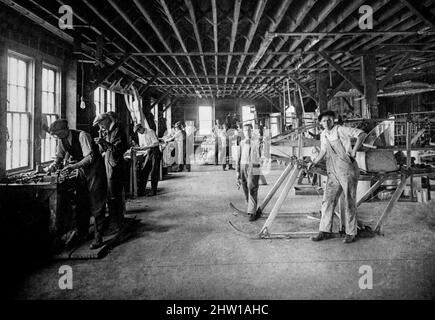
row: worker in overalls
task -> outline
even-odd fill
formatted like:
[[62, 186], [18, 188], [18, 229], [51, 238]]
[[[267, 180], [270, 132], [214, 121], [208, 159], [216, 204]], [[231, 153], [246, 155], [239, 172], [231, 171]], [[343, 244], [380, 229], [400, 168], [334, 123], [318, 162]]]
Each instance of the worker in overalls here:
[[125, 207], [125, 202], [124, 187], [127, 176], [127, 165], [124, 159], [124, 154], [128, 148], [127, 137], [125, 132], [119, 122], [109, 114], [104, 113], [97, 116], [93, 122], [93, 126], [100, 126], [100, 132], [104, 132], [104, 135], [94, 140], [100, 146], [100, 150], [104, 155], [104, 159], [106, 170], [108, 189], [108, 202], [110, 225], [110, 229], [120, 232], [123, 227]]
[[238, 184], [242, 185], [243, 190], [247, 204], [247, 211], [250, 215], [249, 220], [254, 221], [259, 218], [257, 211], [257, 203], [259, 183], [259, 178], [261, 173], [260, 169], [261, 153], [261, 146], [258, 138], [254, 138], [252, 134], [253, 129], [251, 124], [245, 124], [243, 127], [245, 139], [241, 140], [238, 148], [237, 167], [237, 176]]
[[105, 166], [97, 147], [89, 134], [83, 131], [69, 129], [67, 120], [60, 119], [53, 122], [49, 128], [49, 133], [58, 140], [56, 152], [56, 160], [49, 167], [50, 172], [60, 169], [64, 160], [68, 160], [62, 171], [69, 173], [76, 169], [78, 170], [76, 219], [77, 229], [79, 239], [84, 240], [87, 238], [89, 228], [90, 214], [94, 215], [94, 236], [95, 238], [90, 247], [92, 250], [102, 246], [103, 242], [103, 226], [105, 215], [105, 209], [107, 198], [107, 184]]
[[[340, 196], [343, 192], [345, 229], [346, 235], [343, 243], [352, 243], [355, 239], [357, 232], [356, 199], [356, 193], [359, 173], [359, 169], [355, 159], [356, 153], [362, 144], [366, 136], [362, 130], [334, 124], [335, 114], [332, 110], [328, 110], [321, 113], [318, 118], [320, 123], [324, 129], [321, 135], [321, 149], [319, 154], [313, 162], [309, 164], [308, 169], [317, 164], [326, 154], [327, 182], [322, 202], [321, 213], [322, 213], [318, 235], [310, 239], [314, 241], [321, 241], [332, 237], [332, 226], [335, 207]], [[353, 149], [351, 145], [351, 138], [357, 138], [356, 142]]]

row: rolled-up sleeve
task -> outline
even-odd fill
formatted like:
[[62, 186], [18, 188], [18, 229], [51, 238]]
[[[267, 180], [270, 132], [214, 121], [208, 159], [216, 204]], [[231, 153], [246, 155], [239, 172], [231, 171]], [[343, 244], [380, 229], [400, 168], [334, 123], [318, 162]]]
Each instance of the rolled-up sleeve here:
[[93, 153], [92, 144], [92, 140], [91, 136], [87, 133], [85, 132], [81, 132], [79, 136], [79, 140], [82, 151], [83, 157], [84, 158], [75, 165], [78, 167], [86, 167], [92, 164], [94, 160], [95, 155]]
[[358, 138], [359, 135], [363, 133], [364, 133], [364, 131], [360, 129], [351, 127], [340, 126], [339, 128], [340, 132], [340, 136], [347, 136], [351, 138]]

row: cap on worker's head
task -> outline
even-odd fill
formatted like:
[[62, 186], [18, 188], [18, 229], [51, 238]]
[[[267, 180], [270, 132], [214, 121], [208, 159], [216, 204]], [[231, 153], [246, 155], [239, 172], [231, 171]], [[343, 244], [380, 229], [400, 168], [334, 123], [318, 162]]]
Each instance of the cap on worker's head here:
[[49, 133], [52, 134], [61, 130], [69, 129], [68, 128], [68, 121], [65, 119], [59, 119], [55, 121], [50, 125], [50, 126], [48, 130]]
[[117, 113], [116, 113], [113, 111], [109, 111], [105, 113], [111, 117], [116, 120], [118, 117]]
[[93, 122], [93, 126], [95, 126], [99, 124], [101, 122], [107, 119], [110, 119], [110, 115], [107, 114], [107, 113], [104, 113], [97, 115], [95, 118]]
[[326, 110], [326, 111], [321, 112], [319, 116], [318, 115], [318, 119], [319, 123], [321, 121], [323, 117], [328, 116], [335, 118], [336, 116], [334, 111], [330, 110]]
[[142, 128], [144, 127], [140, 124], [136, 124], [133, 129], [134, 134], [135, 133], [137, 132]]
[[253, 129], [253, 127], [251, 123], [246, 123], [242, 126], [245, 127], [251, 127], [249, 128]]

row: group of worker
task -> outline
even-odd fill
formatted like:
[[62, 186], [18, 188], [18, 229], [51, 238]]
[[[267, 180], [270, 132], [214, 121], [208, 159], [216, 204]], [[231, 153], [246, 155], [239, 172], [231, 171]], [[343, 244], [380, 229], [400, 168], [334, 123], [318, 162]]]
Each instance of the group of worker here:
[[[347, 244], [354, 242], [357, 234], [356, 199], [356, 193], [359, 173], [359, 169], [355, 159], [357, 151], [361, 146], [366, 136], [363, 130], [344, 126], [335, 123], [336, 114], [332, 111], [328, 110], [319, 114], [318, 121], [324, 129], [320, 135], [321, 149], [317, 157], [306, 166], [308, 171], [315, 166], [326, 156], [327, 180], [321, 207], [321, 218], [318, 234], [310, 239], [314, 241], [319, 241], [333, 238], [332, 225], [335, 208], [339, 197], [343, 194], [344, 206], [344, 227], [346, 235], [343, 241]], [[237, 163], [237, 180], [243, 187], [247, 208], [251, 221], [258, 219], [261, 214], [257, 209], [257, 202], [259, 179], [261, 175], [261, 150], [262, 146], [259, 140], [252, 137], [252, 125], [246, 123], [243, 127], [244, 139], [240, 141]], [[351, 143], [352, 138], [357, 139], [353, 147]]]
[[[103, 232], [105, 222], [106, 202], [109, 210], [109, 226], [114, 225], [117, 230], [122, 230], [124, 221], [125, 205], [124, 185], [127, 175], [127, 165], [124, 159], [124, 154], [129, 147], [125, 131], [113, 112], [99, 114], [92, 124], [99, 127], [99, 137], [92, 140], [90, 134], [84, 131], [69, 129], [67, 120], [58, 119], [49, 126], [49, 133], [58, 139], [55, 162], [49, 167], [49, 172], [61, 169], [67, 173], [78, 169], [77, 205], [76, 216], [78, 238], [87, 238], [89, 226], [89, 213], [94, 217], [94, 240], [91, 245], [91, 250], [103, 246]], [[321, 145], [320, 153], [308, 166], [308, 170], [318, 164], [326, 155], [327, 181], [321, 208], [322, 213], [318, 235], [312, 238], [313, 242], [332, 238], [332, 222], [338, 197], [343, 193], [346, 237], [343, 242], [348, 243], [354, 242], [357, 231], [356, 204], [356, 191], [359, 173], [359, 169], [355, 159], [356, 153], [364, 141], [366, 134], [362, 130], [343, 126], [335, 123], [335, 112], [328, 110], [318, 115], [318, 121], [324, 129], [320, 135]], [[239, 124], [237, 132], [237, 156], [236, 165], [237, 181], [242, 187], [251, 221], [258, 219], [261, 213], [257, 211], [257, 202], [263, 150], [264, 145], [258, 135], [254, 136], [252, 124], [246, 122], [243, 126]], [[145, 193], [146, 182], [151, 173], [151, 185], [150, 196], [156, 195], [159, 176], [159, 169], [162, 156], [156, 134], [148, 125], [136, 124], [133, 132], [141, 135], [143, 139], [137, 139], [133, 147], [134, 151], [146, 151], [145, 159], [140, 169], [138, 189], [141, 195]], [[174, 134], [166, 138], [165, 142], [176, 141], [180, 146], [179, 172], [186, 163], [186, 132], [180, 123], [176, 123]], [[350, 138], [356, 138], [356, 142], [352, 148]], [[223, 169], [228, 165], [233, 168], [226, 158]], [[230, 152], [225, 148], [227, 158]], [[190, 172], [190, 163], [186, 169]], [[62, 168], [65, 159], [67, 164]], [[226, 141], [226, 148], [230, 144]], [[224, 124], [222, 131], [226, 129]]]
[[[128, 164], [123, 157], [130, 146], [125, 129], [118, 120], [114, 112], [107, 112], [97, 116], [93, 122], [94, 127], [99, 126], [99, 136], [94, 139], [85, 131], [70, 129], [67, 120], [61, 119], [54, 121], [48, 129], [49, 133], [58, 140], [54, 163], [49, 166], [48, 171], [52, 172], [58, 170], [68, 173], [74, 170], [78, 170], [77, 187], [77, 207], [75, 211], [75, 228], [77, 241], [83, 241], [87, 239], [91, 214], [94, 218], [94, 239], [90, 246], [91, 250], [103, 246], [103, 234], [105, 230], [116, 232], [122, 231], [124, 227], [125, 201], [125, 192], [124, 188], [128, 175]], [[140, 134], [142, 138], [133, 143], [132, 149], [145, 152], [145, 157], [139, 169], [139, 191], [144, 194], [148, 178], [151, 173], [151, 185], [150, 196], [156, 195], [159, 176], [160, 161], [162, 157], [156, 133], [146, 125], [136, 124], [133, 129], [136, 134]], [[106, 204], [109, 212], [108, 219], [106, 219]]]

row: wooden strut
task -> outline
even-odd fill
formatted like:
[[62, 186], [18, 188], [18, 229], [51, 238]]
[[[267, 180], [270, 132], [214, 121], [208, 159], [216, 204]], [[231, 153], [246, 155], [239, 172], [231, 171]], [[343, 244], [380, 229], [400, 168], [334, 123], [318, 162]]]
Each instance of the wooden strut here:
[[[317, 234], [317, 232], [306, 231], [292, 232], [271, 233], [270, 228], [278, 214], [283, 214], [280, 210], [291, 189], [293, 188], [302, 169], [303, 165], [300, 160], [296, 165], [290, 163], [282, 173], [257, 210], [258, 211], [262, 212], [283, 183], [286, 182], [284, 187], [279, 196], [277, 201], [273, 207], [266, 221], [260, 230], [260, 232], [255, 234], [248, 234], [238, 228], [230, 221], [229, 222], [232, 227], [237, 231], [254, 239], [283, 239], [307, 237]], [[386, 221], [394, 205], [399, 199], [406, 184], [407, 179], [410, 177], [410, 174], [402, 174], [401, 182], [378, 220], [374, 229], [374, 233], [380, 235], [382, 226]], [[388, 179], [389, 175], [381, 176], [381, 177], [360, 199], [355, 206], [358, 207], [366, 200]], [[243, 213], [231, 204], [229, 205], [240, 213]], [[292, 213], [289, 215], [296, 216], [302, 215], [299, 213]], [[338, 236], [334, 233], [334, 237]]]

